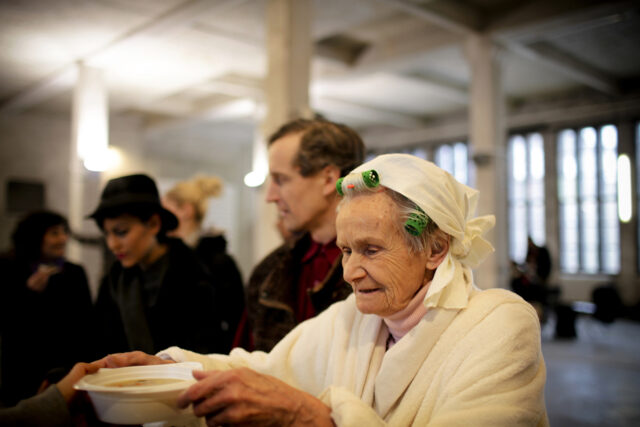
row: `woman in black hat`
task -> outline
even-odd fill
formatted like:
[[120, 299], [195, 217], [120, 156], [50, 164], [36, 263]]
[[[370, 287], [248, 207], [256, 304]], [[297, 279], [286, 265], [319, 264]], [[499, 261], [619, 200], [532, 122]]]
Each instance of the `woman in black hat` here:
[[103, 231], [108, 247], [118, 260], [110, 268], [101, 285], [96, 306], [101, 335], [99, 339], [100, 350], [105, 353], [139, 350], [154, 353], [168, 346], [179, 345], [190, 346], [204, 352], [222, 352], [221, 327], [216, 302], [215, 291], [213, 280], [199, 262], [194, 252], [180, 240], [167, 237], [166, 233], [176, 228], [177, 220], [173, 214], [162, 207], [154, 181], [146, 175], [136, 174], [110, 180], [103, 191], [98, 208], [90, 215]]

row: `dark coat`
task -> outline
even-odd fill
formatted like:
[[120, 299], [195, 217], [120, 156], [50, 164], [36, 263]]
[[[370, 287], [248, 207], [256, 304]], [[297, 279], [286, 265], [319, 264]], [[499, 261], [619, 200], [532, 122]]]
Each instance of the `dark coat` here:
[[96, 306], [102, 353], [109, 353], [142, 350], [152, 354], [171, 346], [176, 346], [202, 353], [221, 352], [225, 350], [224, 337], [218, 312], [218, 305], [225, 302], [218, 301], [215, 291], [215, 280], [201, 264], [194, 251], [189, 248], [179, 239], [169, 239], [167, 254], [157, 261], [165, 264], [160, 288], [154, 296], [147, 294], [143, 284], [139, 296], [142, 313], [140, 318], [146, 322], [152, 341], [151, 348], [131, 348], [127, 336], [130, 326], [126, 327], [120, 309], [125, 309], [120, 302], [129, 292], [136, 275], [140, 273], [139, 267], [123, 268], [120, 263], [114, 263], [101, 285]]
[[[256, 350], [270, 351], [280, 340], [298, 324], [294, 309], [298, 297], [299, 287], [299, 278], [301, 273], [302, 259], [309, 247], [311, 238], [308, 233], [291, 244], [286, 243], [277, 248], [260, 262], [253, 270], [247, 290], [247, 312], [252, 341]], [[328, 274], [319, 286], [309, 292], [315, 311], [319, 313], [335, 302], [345, 299], [351, 292], [351, 286], [344, 281], [341, 263], [341, 257], [338, 257]]]
[[19, 400], [34, 395], [45, 378], [56, 382], [76, 362], [93, 360], [95, 353], [92, 342], [92, 305], [89, 287], [85, 271], [81, 266], [68, 262], [62, 263], [61, 271], [51, 276], [44, 291], [36, 292], [29, 289], [25, 284], [32, 272], [32, 267], [9, 256], [0, 259], [0, 269], [2, 276], [0, 287], [0, 340], [2, 347], [0, 351], [2, 383], [2, 400], [4, 405], [13, 405]]
[[198, 240], [195, 251], [201, 262], [215, 280], [217, 300], [225, 302], [220, 307], [219, 313], [226, 346], [224, 353], [229, 352], [245, 306], [244, 288], [241, 274], [234, 260], [226, 251], [227, 242], [222, 235], [204, 235]]

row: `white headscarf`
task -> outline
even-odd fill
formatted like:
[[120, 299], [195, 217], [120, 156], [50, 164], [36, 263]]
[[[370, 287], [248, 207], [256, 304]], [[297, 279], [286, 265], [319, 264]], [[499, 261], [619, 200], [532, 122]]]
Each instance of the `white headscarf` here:
[[418, 205], [438, 226], [452, 238], [449, 250], [443, 261], [437, 268], [424, 301], [425, 306], [457, 309], [466, 307], [473, 284], [473, 276], [471, 270], [480, 264], [495, 248], [482, 236], [495, 225], [495, 216], [489, 215], [474, 218], [479, 192], [456, 181], [452, 175], [430, 162], [408, 154], [385, 154], [377, 157], [355, 169], [350, 173], [359, 173], [374, 169], [379, 176], [380, 184], [403, 195]]

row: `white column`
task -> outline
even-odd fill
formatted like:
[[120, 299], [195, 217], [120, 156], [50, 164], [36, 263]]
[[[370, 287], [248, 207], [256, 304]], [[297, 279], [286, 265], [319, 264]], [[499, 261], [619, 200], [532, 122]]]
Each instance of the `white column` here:
[[[312, 116], [309, 104], [310, 64], [312, 52], [311, 26], [312, 22], [312, 2], [308, 0], [268, 0], [267, 7], [266, 39], [267, 43], [268, 66], [265, 84], [265, 117], [260, 130], [263, 140], [256, 143], [265, 144], [265, 139], [287, 121], [295, 118]], [[267, 185], [263, 185], [257, 193], [256, 215], [254, 234], [254, 261], [258, 261], [280, 243], [281, 239], [275, 227], [277, 216], [275, 207], [265, 202]], [[267, 151], [254, 148], [254, 154]]]
[[[637, 241], [637, 234], [636, 232], [638, 224], [637, 199], [636, 193], [637, 173], [636, 168], [632, 165], [631, 169], [632, 195], [632, 217], [630, 221], [626, 223], [620, 222], [619, 236], [620, 246], [620, 272], [618, 276], [617, 285], [624, 303], [630, 305], [638, 301], [640, 294], [640, 282], [637, 271], [638, 262]], [[636, 159], [637, 153], [635, 148], [634, 133], [634, 123], [630, 121], [623, 121], [618, 124], [618, 154], [627, 154], [631, 160]]]
[[[86, 212], [83, 198], [85, 174], [88, 173], [84, 165], [96, 159], [104, 160], [107, 151], [108, 141], [108, 114], [107, 97], [102, 70], [88, 67], [83, 64], [78, 64], [78, 77], [74, 93], [72, 109], [72, 129], [69, 165], [69, 224], [72, 230], [79, 233], [83, 232], [83, 223]], [[70, 240], [67, 254], [70, 259], [81, 262], [81, 252], [80, 245], [73, 240]]]
[[551, 275], [548, 281], [549, 285], [554, 286], [558, 285], [560, 266], [560, 241], [559, 206], [557, 194], [558, 173], [557, 162], [556, 129], [548, 129], [541, 133], [544, 143], [545, 175], [544, 189], [545, 193], [545, 229], [546, 246], [549, 251], [552, 261], [552, 270]]
[[489, 257], [474, 273], [477, 285], [482, 288], [503, 287], [508, 286], [509, 263], [507, 245], [508, 222], [507, 207], [506, 161], [507, 157], [504, 113], [505, 109], [500, 79], [500, 67], [497, 48], [487, 35], [472, 35], [466, 40], [465, 51], [471, 72], [469, 121], [470, 125], [470, 151], [475, 171], [475, 187], [481, 191], [477, 215], [494, 214], [496, 217], [496, 226], [487, 236], [496, 249], [494, 255]]

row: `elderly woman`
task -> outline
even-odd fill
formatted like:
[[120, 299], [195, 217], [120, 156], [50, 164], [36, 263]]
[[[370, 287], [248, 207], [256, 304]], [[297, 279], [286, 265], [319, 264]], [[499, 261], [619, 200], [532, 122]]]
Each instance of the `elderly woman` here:
[[106, 364], [113, 366], [128, 364], [194, 360], [202, 362], [206, 371], [193, 373], [198, 381], [178, 399], [182, 406], [192, 405], [196, 415], [205, 416], [210, 425], [243, 422], [269, 423], [284, 425], [308, 423], [318, 425], [358, 426], [395, 425], [548, 425], [544, 403], [545, 366], [541, 352], [539, 326], [535, 311], [517, 295], [502, 289], [478, 290], [474, 285], [471, 269], [494, 249], [481, 235], [495, 224], [492, 216], [472, 218], [479, 194], [429, 162], [408, 155], [394, 154], [380, 156], [361, 166], [338, 182], [338, 192], [344, 194], [337, 218], [337, 242], [343, 253], [344, 276], [354, 289], [354, 294], [292, 330], [269, 354], [236, 349], [228, 355], [199, 355], [173, 346], [153, 357], [139, 353], [107, 356]]

